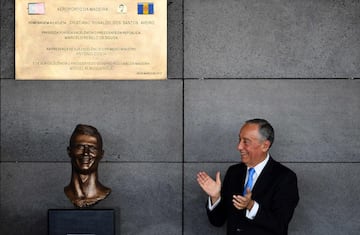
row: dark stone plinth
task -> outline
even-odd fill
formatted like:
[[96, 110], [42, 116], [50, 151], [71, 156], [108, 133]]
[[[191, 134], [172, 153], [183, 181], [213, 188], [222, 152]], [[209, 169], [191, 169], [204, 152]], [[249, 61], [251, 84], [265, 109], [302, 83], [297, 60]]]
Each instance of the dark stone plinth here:
[[48, 234], [51, 235], [115, 235], [114, 217], [115, 213], [113, 209], [107, 209], [103, 210], [97, 209], [48, 209]]

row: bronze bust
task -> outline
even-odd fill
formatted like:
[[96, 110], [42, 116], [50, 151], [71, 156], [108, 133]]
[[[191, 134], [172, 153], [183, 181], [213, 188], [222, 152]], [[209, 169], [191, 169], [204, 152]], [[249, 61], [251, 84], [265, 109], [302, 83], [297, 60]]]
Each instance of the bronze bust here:
[[80, 124], [77, 125], [70, 138], [70, 144], [67, 149], [68, 154], [71, 159], [72, 169], [71, 180], [68, 186], [64, 187], [64, 192], [74, 205], [78, 207], [85, 207], [93, 205], [107, 197], [110, 193], [111, 189], [101, 184], [98, 179], [98, 165], [104, 154], [104, 151], [102, 145], [102, 138], [96, 127]]

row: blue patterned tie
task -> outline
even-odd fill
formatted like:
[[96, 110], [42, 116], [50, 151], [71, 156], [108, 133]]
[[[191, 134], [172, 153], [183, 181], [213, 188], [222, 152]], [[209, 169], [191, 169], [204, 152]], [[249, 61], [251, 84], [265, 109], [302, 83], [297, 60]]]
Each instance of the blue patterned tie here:
[[245, 186], [244, 189], [243, 195], [247, 194], [246, 193], [247, 188], [250, 188], [250, 190], [252, 189], [253, 181], [253, 176], [255, 172], [255, 169], [253, 168], [249, 168], [248, 172], [249, 170], [249, 172], [247, 181]]

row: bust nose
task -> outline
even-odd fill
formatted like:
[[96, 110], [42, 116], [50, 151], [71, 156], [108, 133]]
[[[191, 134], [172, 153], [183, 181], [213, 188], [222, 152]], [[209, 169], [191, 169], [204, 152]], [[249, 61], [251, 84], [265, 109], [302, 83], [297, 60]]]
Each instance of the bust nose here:
[[89, 155], [90, 151], [90, 149], [88, 145], [84, 145], [83, 148], [84, 148], [83, 151], [84, 156], [85, 155]]

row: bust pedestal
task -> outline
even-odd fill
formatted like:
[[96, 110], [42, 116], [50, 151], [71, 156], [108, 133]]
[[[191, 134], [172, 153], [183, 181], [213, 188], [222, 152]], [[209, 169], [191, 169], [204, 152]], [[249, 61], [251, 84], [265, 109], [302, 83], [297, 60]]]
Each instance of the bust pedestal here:
[[115, 213], [113, 209], [48, 209], [48, 234], [51, 235], [114, 235], [115, 233]]

